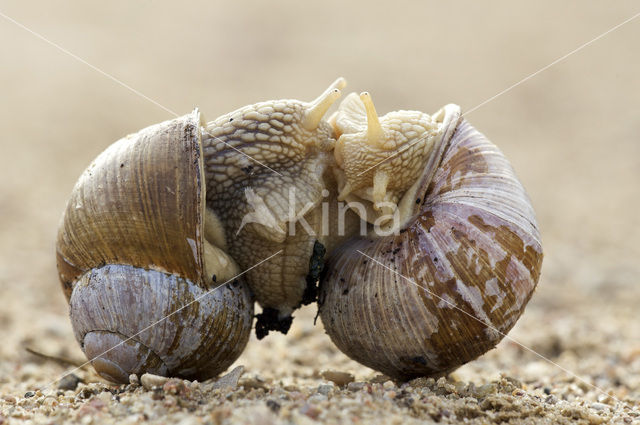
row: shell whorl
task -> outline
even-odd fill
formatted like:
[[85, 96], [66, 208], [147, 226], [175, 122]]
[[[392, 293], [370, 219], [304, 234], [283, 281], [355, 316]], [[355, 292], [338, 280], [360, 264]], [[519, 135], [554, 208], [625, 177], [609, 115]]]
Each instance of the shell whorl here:
[[143, 268], [152, 268], [187, 277], [194, 283], [204, 286], [203, 232], [204, 190], [199, 127], [201, 115], [196, 111], [192, 114], [145, 128], [112, 144], [93, 161], [78, 180], [69, 199], [58, 233], [57, 249], [58, 271], [68, 298], [71, 292], [71, 284], [87, 271], [104, 264], [126, 264]]
[[326, 274], [321, 283], [320, 314], [327, 332], [339, 348], [357, 361], [399, 379], [446, 373], [484, 353], [495, 346], [516, 322], [533, 292], [538, 281], [542, 260], [542, 249], [534, 214], [528, 198], [507, 160], [497, 147], [465, 121], [454, 119], [440, 149], [435, 150], [434, 168], [425, 167], [425, 178], [415, 196], [417, 212], [398, 234], [380, 238], [370, 237], [352, 239], [333, 252], [328, 261]]
[[248, 341], [252, 324], [253, 301], [244, 283], [236, 280], [210, 292], [177, 275], [119, 265], [107, 265], [84, 274], [75, 287], [70, 300], [70, 311], [76, 338], [101, 375], [115, 382], [127, 382], [129, 374], [149, 373], [203, 380], [213, 377], [222, 372], [240, 355]]

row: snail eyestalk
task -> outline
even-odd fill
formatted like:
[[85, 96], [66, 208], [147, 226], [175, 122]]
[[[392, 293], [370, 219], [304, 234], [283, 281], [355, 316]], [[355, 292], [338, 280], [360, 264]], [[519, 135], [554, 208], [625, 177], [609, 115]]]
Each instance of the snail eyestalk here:
[[385, 136], [384, 131], [380, 124], [376, 110], [369, 92], [364, 92], [359, 95], [364, 105], [366, 111], [367, 121], [367, 129], [366, 136], [369, 143], [373, 146], [380, 149], [384, 149], [385, 141]]
[[302, 122], [303, 127], [308, 130], [312, 130], [316, 129], [326, 113], [336, 100], [341, 97], [341, 93], [340, 89], [344, 88], [347, 84], [344, 78], [340, 77], [329, 86], [320, 96], [310, 103], [308, 108], [305, 112]]

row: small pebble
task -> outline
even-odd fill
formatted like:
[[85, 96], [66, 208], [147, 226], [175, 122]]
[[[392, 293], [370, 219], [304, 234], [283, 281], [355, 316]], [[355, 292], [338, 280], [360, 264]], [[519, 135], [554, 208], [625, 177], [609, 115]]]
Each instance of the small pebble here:
[[308, 398], [307, 400], [309, 403], [313, 403], [316, 404], [328, 400], [327, 396], [319, 393], [316, 393]]
[[260, 377], [256, 375], [257, 376], [243, 378], [238, 384], [246, 389], [264, 389], [264, 390], [268, 389], [265, 380]]
[[318, 386], [317, 391], [317, 392], [326, 396], [327, 395], [333, 390], [333, 385], [326, 384], [322, 384]]
[[109, 391], [104, 391], [96, 396], [101, 401], [106, 405], [110, 402], [113, 396], [112, 395]]
[[545, 399], [545, 403], [555, 405], [558, 401], [557, 397], [554, 395], [550, 395]]
[[266, 401], [266, 404], [269, 409], [275, 413], [277, 413], [280, 411], [281, 407], [281, 406], [277, 401], [270, 399]]
[[591, 406], [592, 408], [599, 411], [606, 409], [609, 406], [603, 403], [595, 402], [591, 404]]
[[140, 381], [137, 375], [135, 374], [130, 374], [129, 377], [129, 383], [132, 385], [139, 385], [140, 383]]
[[326, 370], [321, 372], [321, 376], [325, 379], [334, 383], [339, 386], [343, 386], [354, 381], [355, 380], [354, 376], [350, 373], [337, 371], [333, 370]]
[[34, 396], [35, 396], [35, 392], [31, 391], [29, 391], [25, 393], [24, 397], [26, 398], [30, 398]]
[[300, 407], [300, 413], [304, 414], [312, 419], [317, 419], [321, 413], [322, 411], [317, 407], [313, 405], [306, 403], [304, 405]]
[[78, 376], [72, 373], [67, 375], [66, 375], [59, 381], [58, 386], [59, 389], [66, 390], [74, 391], [77, 387], [81, 380]]
[[188, 381], [184, 381], [180, 379], [176, 378], [170, 378], [162, 387], [162, 391], [169, 394], [178, 395], [182, 397], [185, 397], [189, 395], [191, 391], [187, 385]]
[[244, 366], [240, 365], [235, 368], [225, 375], [221, 377], [211, 386], [215, 389], [220, 388], [220, 389], [225, 388], [229, 388], [233, 389], [237, 388], [239, 380], [243, 374], [245, 369]]
[[162, 386], [166, 383], [169, 378], [152, 374], [146, 373], [141, 376], [140, 380], [144, 388], [151, 391], [154, 387], [158, 387]]
[[493, 383], [488, 383], [490, 384], [485, 384], [478, 387], [474, 387], [471, 393], [474, 397], [479, 398], [484, 398], [491, 394], [496, 393], [497, 391], [497, 385]]
[[378, 374], [369, 380], [369, 382], [374, 383], [384, 383], [390, 380], [390, 378], [386, 375], [382, 374]]
[[350, 391], [355, 392], [362, 390], [365, 386], [366, 384], [363, 382], [352, 382], [347, 385], [347, 389]]

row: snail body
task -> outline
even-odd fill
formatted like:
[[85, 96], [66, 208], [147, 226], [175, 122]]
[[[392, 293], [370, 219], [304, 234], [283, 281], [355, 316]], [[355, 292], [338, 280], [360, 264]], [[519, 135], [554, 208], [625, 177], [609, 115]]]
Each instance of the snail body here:
[[[228, 246], [227, 250], [243, 270], [247, 270], [246, 279], [263, 310], [257, 317], [256, 332], [258, 339], [266, 336], [271, 329], [286, 333], [291, 323], [291, 312], [303, 305], [316, 300], [316, 278], [310, 277], [313, 262], [321, 261], [325, 252], [321, 227], [321, 203], [325, 199], [326, 189], [324, 178], [333, 162], [334, 136], [332, 126], [322, 117], [340, 95], [340, 89], [347, 83], [340, 77], [313, 101], [307, 102], [291, 99], [267, 101], [246, 106], [207, 123], [203, 142], [208, 204], [224, 224]], [[252, 266], [277, 252], [282, 253], [256, 267]]]
[[350, 239], [330, 254], [320, 289], [320, 317], [332, 341], [345, 353], [359, 362], [400, 380], [423, 376], [442, 375], [479, 356], [495, 346], [513, 326], [523, 311], [537, 284], [542, 261], [542, 248], [533, 210], [526, 194], [505, 157], [490, 141], [459, 116], [459, 107], [449, 105], [434, 115], [439, 124], [433, 146], [422, 159], [423, 167], [420, 178], [406, 191], [402, 215], [395, 232], [382, 236], [374, 234]]

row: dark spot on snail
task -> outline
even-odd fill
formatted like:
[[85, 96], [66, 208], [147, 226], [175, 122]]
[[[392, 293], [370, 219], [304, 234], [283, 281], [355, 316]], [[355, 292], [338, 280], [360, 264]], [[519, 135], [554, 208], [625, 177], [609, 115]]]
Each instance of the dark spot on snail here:
[[255, 328], [256, 335], [259, 340], [264, 338], [271, 331], [278, 331], [284, 334], [288, 332], [292, 323], [293, 317], [289, 316], [283, 318], [279, 318], [279, 311], [270, 307], [265, 307], [263, 312], [255, 316], [257, 320]]
[[410, 359], [411, 362], [414, 363], [421, 364], [419, 365], [426, 366], [427, 364], [427, 362], [425, 358], [421, 356], [415, 356]]
[[305, 305], [315, 302], [317, 300], [318, 290], [318, 282], [324, 268], [324, 258], [326, 251], [325, 246], [316, 240], [314, 243], [313, 249], [309, 264], [309, 270], [306, 279], [306, 284], [301, 303]]
[[212, 280], [214, 283], [217, 282], [217, 278], [216, 274], [213, 274], [212, 276]]
[[420, 215], [419, 220], [420, 226], [429, 233], [431, 232], [431, 228], [436, 224], [434, 216], [432, 211], [427, 211]]
[[251, 175], [253, 171], [254, 167], [253, 165], [249, 165], [240, 169], [245, 173]]
[[66, 390], [74, 391], [82, 380], [76, 375], [72, 373], [65, 376], [59, 381], [58, 386], [59, 389]]

